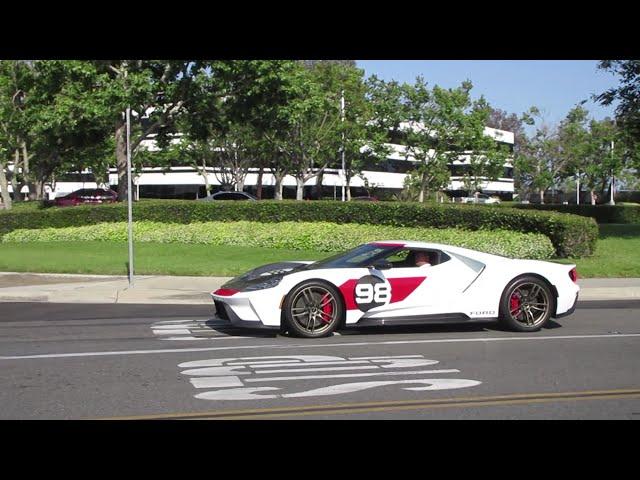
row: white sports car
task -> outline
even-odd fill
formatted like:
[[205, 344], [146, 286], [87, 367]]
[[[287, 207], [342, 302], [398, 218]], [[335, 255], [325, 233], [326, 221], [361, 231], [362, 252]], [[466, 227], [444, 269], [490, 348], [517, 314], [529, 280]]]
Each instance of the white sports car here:
[[500, 320], [505, 326], [518, 331], [537, 331], [552, 317], [557, 318], [571, 314], [576, 306], [579, 290], [575, 265], [565, 265], [542, 261], [513, 259], [452, 246], [410, 241], [382, 241], [364, 244], [344, 253], [316, 262], [307, 261], [275, 263], [256, 268], [230, 281], [211, 294], [215, 304], [217, 318], [229, 321], [234, 325], [255, 328], [281, 328], [301, 337], [319, 337], [328, 335], [336, 329], [351, 326], [392, 325], [408, 325], [428, 323], [452, 323]]

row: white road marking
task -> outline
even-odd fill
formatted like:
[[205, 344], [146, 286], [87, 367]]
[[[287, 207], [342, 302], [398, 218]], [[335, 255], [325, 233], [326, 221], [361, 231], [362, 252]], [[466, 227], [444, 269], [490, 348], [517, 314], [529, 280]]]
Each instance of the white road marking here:
[[419, 391], [466, 388], [480, 385], [479, 381], [463, 379], [417, 379], [411, 380], [368, 382], [362, 382], [329, 386], [302, 392], [287, 394], [278, 394], [256, 395], [257, 392], [272, 392], [279, 389], [275, 387], [237, 388], [231, 388], [206, 392], [195, 395], [197, 399], [227, 401], [272, 399], [281, 398], [298, 398], [316, 396], [325, 396], [345, 394], [383, 386], [419, 384], [427, 386], [415, 387], [403, 387], [404, 390]]
[[[290, 358], [282, 357], [255, 357], [214, 359], [181, 363], [180, 367], [202, 367], [183, 370], [182, 374], [194, 377], [189, 380], [196, 389], [214, 389], [207, 392], [196, 394], [196, 398], [207, 400], [244, 400], [272, 398], [291, 398], [345, 394], [382, 386], [403, 385], [402, 389], [415, 391], [470, 387], [482, 383], [474, 380], [453, 379], [414, 378], [418, 375], [427, 376], [448, 373], [460, 373], [459, 369], [416, 370], [415, 367], [440, 363], [436, 360], [426, 359], [421, 355], [376, 357], [368, 360], [354, 360], [350, 358], [303, 355]], [[282, 388], [272, 387], [252, 387], [247, 384], [259, 382], [281, 382], [309, 380], [331, 380], [378, 377], [401, 376], [411, 376], [415, 379], [372, 381], [364, 381], [333, 385], [328, 385], [300, 392], [281, 392]], [[273, 373], [304, 373], [330, 370], [331, 374], [311, 374], [280, 376], [267, 376]], [[377, 372], [354, 372], [358, 369], [377, 370]], [[355, 373], [334, 373], [332, 372], [348, 370]], [[393, 371], [381, 371], [385, 368], [397, 368]], [[266, 361], [281, 363], [277, 366], [273, 363], [265, 365]], [[264, 370], [264, 367], [278, 368], [275, 370]], [[408, 384], [419, 385], [412, 387], [403, 386]], [[271, 392], [268, 394], [260, 394], [260, 392]], [[282, 365], [283, 360], [290, 362]]]
[[347, 374], [317, 375], [282, 377], [262, 377], [243, 380], [250, 383], [269, 381], [282, 381], [316, 379], [331, 378], [329, 379], [338, 378], [365, 377], [378, 376], [389, 376], [408, 375], [427, 374], [450, 373], [460, 373], [460, 370], [454, 369], [442, 369], [438, 370], [424, 370], [412, 372], [400, 371], [402, 372], [387, 372], [373, 373], [369, 372], [365, 373]]
[[167, 324], [165, 325], [153, 325], [152, 328], [153, 331], [160, 330], [185, 329], [188, 328], [198, 328], [199, 326], [200, 325], [190, 324]]
[[597, 334], [593, 335], [557, 336], [502, 337], [465, 338], [394, 341], [369, 342], [333, 343], [283, 344], [257, 345], [242, 345], [223, 347], [186, 348], [174, 349], [159, 349], [91, 352], [29, 355], [0, 356], [0, 360], [15, 360], [61, 358], [102, 356], [141, 355], [148, 354], [177, 353], [234, 350], [279, 349], [338, 348], [364, 346], [402, 345], [460, 343], [497, 342], [525, 341], [572, 340], [615, 339], [638, 338], [640, 334]]
[[404, 355], [400, 356], [384, 356], [362, 357], [350, 357], [351, 360], [381, 360], [393, 358], [394, 359], [415, 358], [422, 358], [422, 356], [420, 355]]
[[404, 387], [405, 390], [417, 391], [438, 390], [465, 388], [480, 385], [480, 381], [461, 379], [412, 379], [410, 380], [363, 382], [344, 384], [320, 388], [313, 390], [290, 394], [283, 394], [281, 398], [298, 398], [314, 396], [322, 396], [344, 394], [382, 386], [409, 384], [423, 384], [428, 386], [418, 387]]
[[259, 387], [255, 388], [233, 388], [231, 389], [207, 392], [195, 395], [195, 398], [210, 400], [252, 400], [261, 399], [278, 398], [278, 395], [256, 395], [253, 393], [257, 392], [279, 390], [277, 387]]
[[159, 340], [174, 341], [183, 341], [187, 340], [191, 341], [198, 340], [211, 340], [211, 338], [209, 337], [202, 337], [182, 336], [179, 336], [175, 337], [164, 337]]
[[190, 380], [193, 386], [198, 389], [205, 388], [215, 388], [238, 387], [242, 387], [244, 386], [242, 382], [238, 377], [234, 376], [228, 376], [224, 377], [206, 377], [194, 378]]
[[273, 365], [277, 366], [283, 364], [289, 364], [294, 365], [303, 363], [299, 360], [283, 360], [277, 361], [270, 360], [266, 361], [261, 361], [241, 362], [228, 362], [228, 365], [250, 365], [255, 368], [255, 366], [262, 365]]
[[222, 358], [184, 362], [177, 366], [181, 368], [210, 367], [228, 365], [255, 365], [267, 363], [295, 362], [299, 364], [303, 362], [339, 361], [344, 361], [343, 357], [319, 355], [297, 355], [293, 356], [289, 355], [278, 356], [270, 357], [270, 360], [265, 360], [265, 356], [253, 357], [243, 357], [241, 362], [236, 357], [230, 358]]
[[238, 328], [232, 326], [229, 322], [213, 321], [209, 319], [201, 320], [186, 319], [184, 320], [175, 320], [156, 322], [151, 325], [152, 332], [161, 340], [179, 341], [210, 340], [217, 340], [223, 338], [252, 338], [247, 336], [233, 335], [234, 332], [238, 332]]
[[188, 335], [191, 333], [190, 330], [186, 329], [168, 329], [164, 330], [153, 330], [153, 333], [157, 335], [178, 335], [183, 334]]

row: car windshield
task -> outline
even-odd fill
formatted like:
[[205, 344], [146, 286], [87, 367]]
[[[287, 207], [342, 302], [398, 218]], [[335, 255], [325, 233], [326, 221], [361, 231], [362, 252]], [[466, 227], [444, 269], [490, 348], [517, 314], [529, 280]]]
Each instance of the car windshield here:
[[331, 268], [354, 268], [365, 267], [372, 264], [379, 259], [386, 257], [389, 253], [403, 247], [398, 245], [370, 244], [364, 244], [346, 252], [321, 260], [307, 266], [306, 269]]

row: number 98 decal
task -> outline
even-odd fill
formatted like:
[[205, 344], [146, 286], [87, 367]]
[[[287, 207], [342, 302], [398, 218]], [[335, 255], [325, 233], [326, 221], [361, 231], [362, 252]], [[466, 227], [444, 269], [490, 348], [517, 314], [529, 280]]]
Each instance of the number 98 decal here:
[[354, 289], [354, 295], [356, 304], [360, 310], [365, 312], [373, 308], [385, 305], [389, 303], [391, 299], [391, 288], [390, 284], [376, 276], [368, 275], [359, 279]]

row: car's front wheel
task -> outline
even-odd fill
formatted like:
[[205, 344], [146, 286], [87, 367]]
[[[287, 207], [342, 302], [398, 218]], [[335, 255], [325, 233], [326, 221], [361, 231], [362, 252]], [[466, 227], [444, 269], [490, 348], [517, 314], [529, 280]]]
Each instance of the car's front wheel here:
[[343, 308], [339, 292], [331, 285], [325, 282], [317, 280], [311, 280], [296, 286], [287, 296], [283, 306], [285, 327], [291, 333], [297, 336], [309, 338], [316, 338], [329, 335], [338, 327], [343, 315]]
[[524, 276], [513, 280], [505, 289], [500, 304], [500, 319], [503, 325], [513, 330], [520, 331], [536, 331], [543, 327], [549, 319], [555, 307], [555, 301], [551, 289], [545, 281], [535, 276]]

